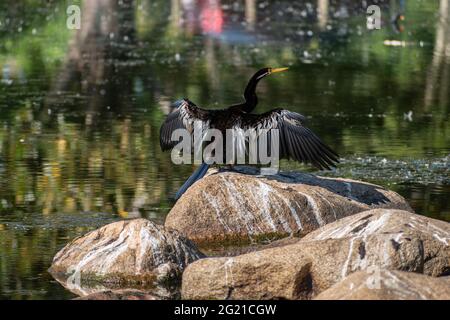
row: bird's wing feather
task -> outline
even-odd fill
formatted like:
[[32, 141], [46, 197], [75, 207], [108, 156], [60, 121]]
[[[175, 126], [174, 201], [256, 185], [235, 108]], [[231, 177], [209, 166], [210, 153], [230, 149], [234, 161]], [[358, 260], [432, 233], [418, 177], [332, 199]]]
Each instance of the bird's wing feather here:
[[[287, 158], [296, 160], [305, 163], [310, 163], [320, 169], [329, 169], [339, 162], [339, 156], [333, 150], [320, 140], [320, 138], [304, 125], [305, 121], [305, 117], [297, 113], [282, 109], [276, 109], [259, 115], [253, 114], [243, 113], [240, 126], [245, 130], [250, 129], [256, 129], [257, 133], [261, 129], [279, 129], [279, 152], [280, 158]], [[268, 141], [269, 146], [272, 145]]]
[[176, 102], [174, 110], [169, 114], [160, 129], [160, 144], [163, 151], [173, 148], [179, 141], [172, 141], [171, 137], [173, 132], [178, 129], [186, 129], [192, 134], [194, 130], [194, 124], [201, 124], [204, 129], [209, 127], [209, 123], [210, 111], [198, 107], [193, 103], [186, 98]]

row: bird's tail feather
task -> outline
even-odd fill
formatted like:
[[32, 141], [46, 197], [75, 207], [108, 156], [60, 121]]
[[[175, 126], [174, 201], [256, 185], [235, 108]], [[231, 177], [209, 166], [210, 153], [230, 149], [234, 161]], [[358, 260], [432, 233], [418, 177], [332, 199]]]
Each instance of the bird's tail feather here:
[[177, 200], [186, 192], [189, 187], [197, 181], [201, 179], [206, 173], [208, 171], [209, 165], [205, 163], [202, 163], [186, 181], [181, 187], [178, 191], [175, 196], [176, 201]]

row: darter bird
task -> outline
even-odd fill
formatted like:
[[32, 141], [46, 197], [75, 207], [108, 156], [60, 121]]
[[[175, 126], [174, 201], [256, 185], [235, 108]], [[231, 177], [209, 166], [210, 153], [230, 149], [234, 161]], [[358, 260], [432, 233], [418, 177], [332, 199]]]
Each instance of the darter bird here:
[[[236, 129], [244, 131], [251, 129], [257, 130], [264, 129], [278, 129], [279, 135], [279, 157], [296, 160], [302, 163], [309, 163], [319, 169], [325, 169], [329, 170], [337, 164], [339, 156], [305, 125], [305, 116], [285, 109], [276, 109], [260, 114], [250, 113], [256, 108], [258, 101], [256, 93], [256, 88], [259, 81], [269, 75], [287, 70], [289, 68], [263, 68], [256, 72], [249, 81], [244, 92], [244, 101], [224, 109], [210, 110], [198, 107], [188, 99], [181, 99], [172, 104], [173, 110], [167, 117], [160, 129], [160, 144], [163, 151], [172, 149], [178, 142], [171, 139], [174, 130], [184, 128], [192, 135], [194, 131], [194, 122], [200, 123], [204, 129], [219, 129], [225, 137], [226, 129]], [[205, 175], [210, 165], [203, 162], [196, 171], [190, 176], [177, 193], [175, 197], [177, 199], [195, 182]]]

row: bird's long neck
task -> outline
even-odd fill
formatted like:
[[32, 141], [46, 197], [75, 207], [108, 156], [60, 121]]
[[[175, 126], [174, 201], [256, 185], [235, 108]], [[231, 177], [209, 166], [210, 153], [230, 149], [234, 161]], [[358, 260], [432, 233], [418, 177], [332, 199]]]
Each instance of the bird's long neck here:
[[258, 101], [256, 94], [256, 87], [261, 77], [254, 75], [250, 80], [247, 85], [244, 94], [245, 101], [243, 105], [243, 111], [248, 112], [250, 112], [255, 109], [256, 105], [257, 105]]

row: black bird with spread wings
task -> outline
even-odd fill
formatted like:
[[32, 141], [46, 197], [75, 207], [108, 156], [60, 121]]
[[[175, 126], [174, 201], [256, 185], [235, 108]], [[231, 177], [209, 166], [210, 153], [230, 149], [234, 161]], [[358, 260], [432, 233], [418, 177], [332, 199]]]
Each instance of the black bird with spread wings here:
[[[219, 129], [225, 135], [226, 129], [241, 129], [245, 131], [249, 129], [279, 129], [279, 154], [280, 158], [292, 159], [304, 163], [309, 163], [317, 168], [330, 170], [338, 161], [338, 155], [324, 143], [309, 129], [305, 125], [305, 118], [300, 114], [283, 109], [275, 109], [262, 114], [251, 114], [257, 104], [256, 87], [258, 82], [267, 75], [287, 70], [287, 68], [263, 68], [254, 74], [247, 86], [244, 93], [245, 102], [233, 105], [225, 109], [215, 110], [208, 110], [198, 107], [186, 98], [173, 103], [174, 110], [167, 117], [160, 130], [160, 144], [163, 151], [171, 149], [179, 142], [171, 139], [173, 130], [182, 128], [186, 129], [192, 134], [194, 130], [194, 122], [201, 122], [203, 128]], [[190, 177], [176, 194], [176, 200], [196, 181], [202, 178], [206, 173], [209, 166], [204, 163]]]

